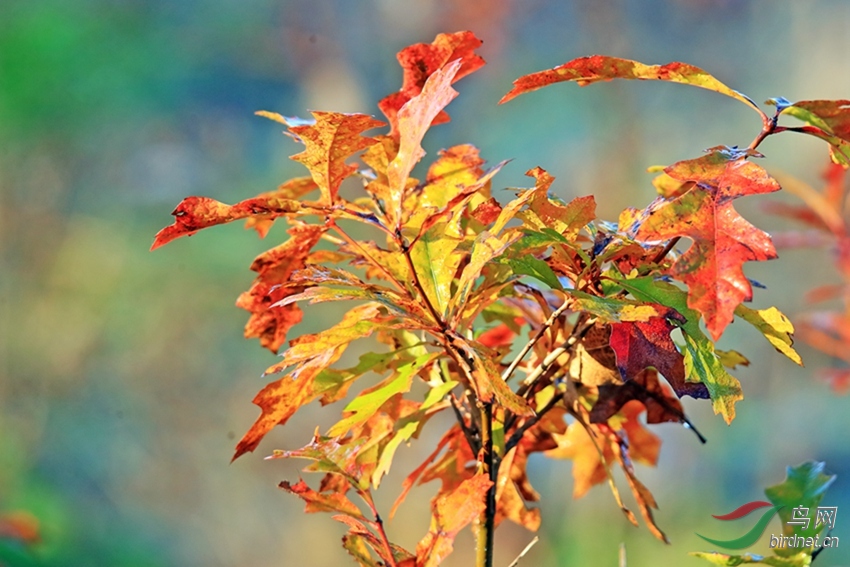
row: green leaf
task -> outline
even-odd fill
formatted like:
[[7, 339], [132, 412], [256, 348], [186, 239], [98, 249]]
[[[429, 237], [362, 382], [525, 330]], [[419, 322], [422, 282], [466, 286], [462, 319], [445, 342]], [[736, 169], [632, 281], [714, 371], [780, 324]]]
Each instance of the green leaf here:
[[389, 471], [395, 452], [401, 444], [410, 440], [422, 426], [431, 414], [426, 411], [443, 399], [459, 382], [450, 381], [432, 388], [428, 393], [425, 400], [416, 412], [409, 416], [402, 418], [396, 428], [394, 435], [383, 449], [375, 470], [372, 475], [372, 482], [376, 489], [380, 484], [381, 478]]
[[411, 259], [427, 298], [441, 316], [445, 317], [451, 297], [451, 284], [462, 256], [455, 253], [458, 241], [446, 235], [446, 223], [439, 223], [424, 233], [410, 250]]
[[801, 357], [792, 346], [793, 340], [791, 335], [794, 331], [793, 325], [789, 319], [775, 307], [762, 310], [754, 310], [740, 304], [735, 310], [735, 314], [758, 329], [776, 350], [780, 352], [799, 365], [804, 366]]
[[[779, 512], [783, 527], [783, 535], [788, 536], [815, 537], [823, 530], [826, 524], [816, 525], [816, 511], [822, 500], [827, 489], [834, 481], [837, 476], [824, 474], [825, 462], [809, 461], [794, 467], [789, 466], [786, 470], [786, 478], [784, 482], [766, 489], [765, 494], [774, 505], [783, 507]], [[804, 517], [809, 519], [808, 526], [787, 523], [794, 518]], [[776, 554], [785, 556], [796, 551], [796, 548], [776, 548]]]
[[436, 358], [437, 353], [430, 353], [419, 356], [414, 360], [400, 366], [393, 375], [375, 386], [365, 391], [352, 400], [343, 411], [351, 414], [336, 424], [327, 432], [329, 437], [339, 437], [345, 435], [354, 425], [365, 422], [373, 415], [391, 398], [397, 394], [409, 391], [415, 374]]
[[552, 289], [563, 290], [563, 287], [555, 274], [546, 262], [530, 255], [517, 257], [503, 260], [511, 267], [515, 274], [530, 276], [544, 283]]

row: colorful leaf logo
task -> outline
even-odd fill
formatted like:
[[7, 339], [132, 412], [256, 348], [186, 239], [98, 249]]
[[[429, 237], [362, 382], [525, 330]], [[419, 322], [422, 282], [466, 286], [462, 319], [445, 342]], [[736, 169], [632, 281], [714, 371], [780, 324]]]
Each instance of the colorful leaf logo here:
[[697, 533], [696, 535], [712, 544], [716, 545], [720, 547], [733, 550], [742, 549], [752, 546], [762, 535], [771, 519], [782, 506], [772, 506], [770, 502], [762, 501], [752, 501], [741, 506], [735, 510], [727, 514], [721, 515], [712, 515], [715, 519], [726, 521], [736, 520], [744, 517], [758, 509], [766, 507], [770, 507], [762, 516], [756, 524], [745, 534], [737, 538], [729, 540], [718, 540], [706, 537]]

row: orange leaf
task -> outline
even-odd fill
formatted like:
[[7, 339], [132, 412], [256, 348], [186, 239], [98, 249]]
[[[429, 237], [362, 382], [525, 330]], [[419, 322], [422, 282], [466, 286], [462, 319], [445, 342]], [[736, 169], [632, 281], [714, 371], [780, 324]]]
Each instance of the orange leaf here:
[[336, 203], [339, 187], [343, 180], [357, 170], [355, 165], [345, 163], [345, 158], [376, 143], [375, 139], [361, 136], [362, 132], [384, 125], [384, 123], [369, 116], [361, 114], [350, 114], [327, 112], [313, 112], [316, 123], [312, 125], [293, 126], [289, 129], [306, 145], [306, 150], [290, 158], [302, 163], [309, 169], [314, 180], [320, 189], [325, 203]]
[[526, 75], [514, 81], [514, 88], [500, 100], [500, 104], [508, 101], [521, 94], [535, 90], [548, 85], [565, 81], [575, 81], [582, 87], [596, 82], [617, 79], [658, 80], [685, 84], [715, 91], [745, 103], [749, 106], [755, 106], [749, 99], [740, 93], [731, 89], [700, 68], [680, 62], [673, 62], [663, 65], [646, 65], [636, 61], [601, 55], [595, 55], [576, 59], [554, 68]]
[[181, 236], [189, 236], [202, 229], [249, 217], [258, 217], [266, 219], [270, 219], [296, 212], [301, 208], [301, 204], [293, 200], [276, 196], [269, 196], [252, 198], [233, 205], [227, 205], [211, 198], [194, 196], [185, 198], [175, 209], [172, 214], [175, 218], [175, 222], [159, 231], [156, 235], [151, 251]]
[[574, 482], [573, 497], [577, 499], [583, 496], [592, 486], [604, 482], [607, 477], [606, 466], [614, 461], [614, 452], [597, 425], [590, 425], [589, 429], [597, 436], [597, 442], [605, 459], [604, 463], [600, 457], [599, 451], [588, 433], [582, 425], [574, 422], [569, 425], [565, 434], [555, 434], [554, 437], [559, 447], [546, 452], [548, 457], [571, 459], [573, 463], [572, 471]]
[[345, 314], [341, 322], [319, 333], [304, 335], [291, 341], [289, 349], [283, 354], [280, 362], [268, 368], [264, 374], [273, 374], [279, 372], [292, 365], [321, 355], [331, 349], [342, 347], [355, 340], [370, 336], [373, 332], [381, 329], [392, 319], [382, 315], [380, 304], [372, 303], [355, 306]]
[[450, 86], [461, 65], [461, 60], [455, 60], [433, 73], [426, 82], [421, 93], [409, 100], [398, 112], [398, 124], [400, 140], [398, 153], [389, 164], [387, 173], [389, 189], [389, 201], [386, 205], [387, 214], [398, 228], [401, 217], [401, 206], [408, 177], [414, 166], [426, 154], [421, 146], [421, 142], [435, 116], [459, 94]]
[[418, 543], [416, 551], [417, 567], [436, 567], [452, 552], [454, 539], [465, 526], [478, 518], [485, 510], [485, 496], [493, 484], [485, 474], [478, 474], [466, 480], [450, 493], [441, 495], [432, 500], [432, 518], [430, 532]]
[[[469, 30], [447, 34], [439, 34], [431, 44], [420, 43], [409, 46], [398, 53], [397, 58], [403, 69], [403, 84], [399, 92], [388, 95], [377, 104], [389, 121], [394, 135], [398, 136], [398, 125], [397, 114], [404, 104], [421, 92], [427, 80], [431, 75], [451, 61], [460, 60], [461, 66], [454, 79], [456, 81], [477, 70], [485, 64], [484, 60], [473, 52], [483, 43]], [[450, 121], [448, 115], [441, 111], [433, 121], [433, 125]]]
[[245, 453], [254, 451], [262, 439], [275, 425], [284, 425], [300, 407], [318, 397], [319, 393], [313, 391], [313, 381], [320, 372], [337, 360], [344, 350], [343, 346], [337, 346], [306, 362], [278, 380], [271, 382], [255, 396], [253, 403], [261, 408], [261, 415], [238, 443], [232, 461]]
[[334, 492], [327, 494], [320, 493], [313, 490], [302, 480], [293, 485], [286, 481], [282, 481], [279, 485], [280, 488], [299, 497], [306, 502], [305, 513], [328, 512], [334, 512], [343, 514], [347, 516], [362, 520], [366, 519], [360, 510], [351, 500], [347, 498], [344, 492]]
[[262, 346], [276, 353], [284, 341], [290, 328], [301, 321], [302, 313], [298, 306], [271, 307], [288, 296], [298, 292], [302, 289], [283, 286], [294, 271], [304, 267], [304, 263], [312, 248], [316, 244], [327, 229], [322, 226], [301, 224], [292, 227], [288, 232], [291, 238], [282, 244], [257, 256], [252, 264], [251, 269], [259, 274], [250, 290], [242, 293], [237, 300], [236, 305], [253, 313], [245, 326], [244, 334], [246, 338], [259, 338]]
[[716, 341], [733, 318], [735, 308], [743, 302], [752, 299], [752, 286], [743, 273], [743, 264], [748, 261], [760, 261], [776, 258], [776, 252], [769, 235], [758, 229], [741, 217], [733, 207], [732, 200], [742, 196], [779, 191], [779, 184], [762, 168], [742, 158], [734, 151], [716, 150], [706, 156], [673, 164], [664, 171], [669, 175], [683, 181], [693, 181], [698, 184], [680, 197], [650, 207], [645, 211], [646, 217], [637, 232], [636, 239], [642, 241], [664, 240], [683, 235], [693, 240], [692, 247], [673, 264], [672, 275], [688, 285], [688, 306], [700, 312], [705, 318], [708, 330]]

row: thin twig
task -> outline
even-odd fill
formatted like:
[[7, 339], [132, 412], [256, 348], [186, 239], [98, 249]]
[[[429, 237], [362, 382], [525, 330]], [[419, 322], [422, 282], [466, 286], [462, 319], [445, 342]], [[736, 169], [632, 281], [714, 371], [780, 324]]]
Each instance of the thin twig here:
[[535, 536], [531, 541], [512, 562], [508, 567], [517, 567], [520, 561], [531, 549], [535, 545], [539, 542], [539, 537]]
[[358, 242], [353, 239], [340, 227], [336, 223], [333, 219], [329, 219], [329, 224], [343, 239], [346, 243], [359, 251], [368, 262], [380, 270], [387, 276], [390, 282], [400, 291], [409, 296], [410, 292], [404, 285], [379, 262], [372, 257]]
[[560, 316], [567, 310], [572, 303], [572, 298], [568, 295], [561, 306], [551, 313], [547, 319], [534, 335], [523, 347], [502, 375], [502, 379], [507, 382], [522, 360]]
[[619, 548], [619, 567], [627, 567], [627, 560], [625, 543], [621, 541]]

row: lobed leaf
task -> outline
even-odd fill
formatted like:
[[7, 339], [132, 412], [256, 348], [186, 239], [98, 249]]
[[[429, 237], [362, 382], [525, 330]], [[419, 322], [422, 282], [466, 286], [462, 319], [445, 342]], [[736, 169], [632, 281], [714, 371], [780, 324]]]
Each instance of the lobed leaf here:
[[386, 124], [364, 114], [350, 114], [312, 111], [316, 124], [289, 127], [290, 132], [296, 135], [305, 145], [305, 150], [290, 158], [303, 164], [310, 170], [311, 176], [320, 189], [323, 203], [327, 204], [336, 203], [341, 182], [357, 170], [356, 166], [345, 162], [349, 156], [376, 143], [375, 139], [362, 136], [363, 132]]
[[297, 496], [306, 502], [305, 513], [325, 512], [339, 513], [362, 521], [366, 519], [358, 507], [342, 492], [323, 493], [312, 490], [303, 480], [299, 480], [299, 482], [293, 485], [287, 481], [282, 481], [279, 485], [280, 488], [288, 492]]
[[154, 250], [182, 236], [189, 236], [202, 229], [236, 220], [252, 217], [270, 219], [299, 212], [303, 206], [297, 201], [272, 195], [244, 200], [232, 206], [207, 197], [194, 196], [185, 198], [171, 213], [175, 218], [174, 223], [160, 230], [156, 235], [150, 250]]
[[735, 307], [752, 299], [752, 287], [741, 268], [745, 262], [769, 260], [777, 256], [769, 235], [758, 229], [741, 217], [732, 206], [732, 200], [741, 196], [777, 191], [780, 187], [763, 168], [738, 157], [736, 152], [716, 150], [704, 157], [676, 163], [665, 170], [668, 175], [682, 181], [692, 181], [698, 184], [679, 197], [649, 207], [635, 237], [639, 241], [650, 242], [684, 236], [693, 240], [691, 247], [676, 261], [671, 270], [673, 275], [688, 285], [688, 306], [700, 312], [705, 317], [707, 328], [716, 341], [733, 318]]
[[461, 60], [455, 60], [434, 72], [426, 81], [421, 92], [405, 103], [398, 112], [399, 147], [398, 152], [389, 164], [387, 169], [388, 187], [388, 201], [385, 205], [387, 216], [395, 224], [395, 228], [399, 228], [402, 215], [401, 206], [408, 177], [416, 164], [426, 154], [420, 144], [433, 120], [459, 93], [450, 86], [461, 67]]
[[[482, 67], [486, 62], [475, 51], [483, 43], [469, 30], [448, 34], [442, 33], [437, 35], [434, 41], [430, 44], [421, 43], [408, 46], [397, 54], [397, 58], [403, 70], [403, 83], [399, 92], [388, 95], [377, 104], [390, 123], [393, 135], [398, 135], [398, 112], [410, 99], [420, 94], [429, 77], [450, 62], [460, 60], [460, 67], [452, 81], [457, 81]], [[440, 110], [430, 125], [435, 125], [449, 121], [449, 115]]]
[[284, 425], [299, 408], [318, 397], [321, 393], [313, 391], [313, 382], [320, 373], [339, 358], [345, 348], [338, 345], [305, 362], [286, 375], [264, 387], [253, 399], [253, 403], [261, 408], [261, 414], [238, 443], [232, 461], [249, 451], [254, 451], [267, 433], [277, 425]]
[[[646, 277], [617, 281], [620, 285], [640, 300], [654, 302], [671, 307], [684, 316], [685, 322], [681, 325], [685, 342], [683, 351], [686, 383], [679, 385], [671, 383], [675, 391], [679, 387], [686, 388], [693, 383], [701, 383], [707, 390], [712, 400], [715, 413], [721, 414], [727, 423], [731, 423], [735, 415], [735, 403], [743, 399], [739, 381], [728, 373], [716, 354], [712, 343], [703, 333], [699, 325], [699, 314], [688, 306], [689, 294], [670, 284]], [[694, 397], [704, 397], [702, 394]]]
[[485, 511], [485, 495], [493, 484], [486, 474], [478, 474], [465, 480], [452, 492], [438, 496], [432, 502], [432, 520], [429, 532], [419, 543], [416, 549], [417, 567], [436, 567], [452, 552], [454, 539], [464, 527], [474, 521]]
[[380, 383], [366, 390], [352, 400], [344, 409], [345, 418], [330, 428], [327, 436], [334, 437], [340, 437], [349, 432], [352, 427], [364, 422], [374, 415], [392, 397], [409, 391], [412, 384], [413, 376], [430, 363], [437, 357], [437, 353], [428, 353], [418, 357], [414, 360], [401, 365], [394, 371], [392, 375]]
[[533, 91], [551, 84], [567, 81], [576, 81], [581, 87], [597, 82], [618, 79], [657, 80], [684, 84], [715, 91], [745, 103], [749, 106], [755, 106], [747, 97], [727, 86], [700, 68], [680, 62], [672, 62], [665, 65], [646, 65], [636, 61], [601, 55], [593, 55], [572, 60], [557, 67], [523, 76], [516, 80], [512, 89], [500, 100], [500, 104], [508, 101], [522, 94]]
[[739, 304], [734, 313], [758, 329], [776, 350], [780, 352], [799, 365], [803, 365], [801, 357], [792, 346], [793, 342], [792, 335], [794, 331], [793, 325], [789, 319], [775, 307], [762, 310], [754, 310]]

